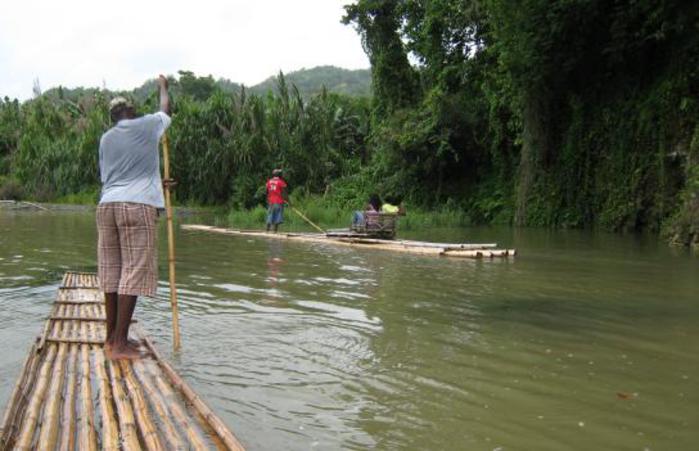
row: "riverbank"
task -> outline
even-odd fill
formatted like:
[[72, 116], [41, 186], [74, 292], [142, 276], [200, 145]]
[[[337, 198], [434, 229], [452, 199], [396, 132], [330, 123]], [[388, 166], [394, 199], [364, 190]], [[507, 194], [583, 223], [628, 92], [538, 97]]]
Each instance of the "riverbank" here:
[[[223, 206], [181, 205], [174, 204], [177, 216], [188, 216], [202, 214], [210, 215], [215, 225], [249, 229], [264, 229], [267, 211], [265, 207], [259, 206], [249, 209], [234, 209]], [[331, 200], [318, 196], [297, 197], [292, 196], [292, 205], [312, 221], [325, 229], [349, 227], [354, 209], [339, 206]], [[438, 227], [463, 227], [475, 225], [467, 213], [451, 208], [444, 208], [437, 210], [415, 208], [407, 205], [408, 214], [400, 218], [399, 226], [400, 230], [409, 231], [422, 230]], [[60, 197], [54, 202], [42, 202], [26, 200], [0, 200], [0, 208], [27, 208], [46, 209], [56, 211], [81, 211], [95, 209], [97, 202], [97, 196], [90, 192]], [[308, 230], [309, 224], [291, 209], [287, 208], [284, 215], [284, 227], [288, 230]], [[362, 206], [357, 204], [357, 210]]]
[[[225, 206], [180, 205], [174, 204], [176, 217], [202, 216], [205, 222], [216, 226], [240, 229], [264, 229], [266, 218], [266, 208], [262, 206], [246, 209], [229, 208]], [[426, 232], [435, 228], [448, 228], [487, 225], [474, 220], [466, 212], [448, 207], [432, 210], [407, 205], [407, 214], [399, 219], [399, 232]], [[345, 228], [350, 225], [353, 209], [340, 206], [333, 200], [320, 196], [308, 196], [302, 197], [292, 196], [292, 205], [310, 220], [324, 229]], [[699, 254], [699, 208], [697, 198], [687, 194], [686, 202], [694, 207], [684, 208], [689, 213], [673, 218], [672, 224], [664, 229], [658, 236], [673, 247], [690, 249], [694, 253]], [[85, 211], [94, 209], [97, 202], [97, 195], [91, 191], [61, 197], [54, 202], [41, 202], [25, 200], [0, 200], [0, 209], [30, 209], [56, 211]], [[290, 208], [286, 208], [282, 230], [294, 232], [310, 231], [314, 228]], [[571, 229], [564, 227], [560, 227], [556, 229]]]
[[[399, 218], [398, 230], [405, 231], [427, 230], [437, 227], [463, 227], [473, 225], [468, 215], [462, 212], [446, 209], [434, 211], [419, 209], [413, 209], [409, 207], [406, 215]], [[293, 206], [314, 223], [325, 229], [349, 227], [352, 219], [353, 210], [313, 201], [308, 202], [293, 203]], [[260, 206], [247, 210], [230, 210], [220, 225], [243, 229], [258, 228], [264, 227], [267, 213], [266, 208]], [[304, 230], [309, 228], [308, 222], [290, 208], [286, 208], [284, 214], [284, 228], [291, 231]]]

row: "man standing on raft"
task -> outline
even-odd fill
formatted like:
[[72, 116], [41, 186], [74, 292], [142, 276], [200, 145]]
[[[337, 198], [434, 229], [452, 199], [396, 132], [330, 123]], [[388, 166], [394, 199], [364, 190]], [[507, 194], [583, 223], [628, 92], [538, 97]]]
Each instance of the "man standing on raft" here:
[[105, 293], [106, 327], [105, 354], [112, 359], [137, 359], [140, 355], [138, 347], [128, 341], [128, 332], [138, 296], [155, 297], [158, 277], [157, 262], [157, 224], [158, 210], [165, 207], [160, 173], [159, 140], [171, 122], [167, 79], [161, 75], [158, 80], [160, 103], [160, 111], [137, 118], [132, 104], [123, 97], [114, 98], [109, 105], [110, 115], [114, 126], [102, 135], [99, 148], [99, 162], [102, 190], [96, 216], [98, 232], [98, 273], [101, 291]]
[[268, 208], [266, 227], [267, 232], [269, 232], [272, 225], [275, 233], [278, 231], [278, 227], [283, 221], [283, 207], [286, 202], [288, 205], [287, 184], [282, 177], [282, 169], [274, 169], [272, 173], [273, 177], [267, 181], [266, 185]]

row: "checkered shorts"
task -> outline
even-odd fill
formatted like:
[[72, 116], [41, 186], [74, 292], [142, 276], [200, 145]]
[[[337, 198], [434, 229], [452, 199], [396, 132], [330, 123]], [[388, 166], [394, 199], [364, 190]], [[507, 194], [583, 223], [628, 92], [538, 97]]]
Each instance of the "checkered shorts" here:
[[158, 279], [157, 260], [157, 209], [152, 206], [138, 203], [115, 202], [98, 205], [96, 219], [98, 231], [98, 273], [101, 290], [106, 293], [155, 297]]

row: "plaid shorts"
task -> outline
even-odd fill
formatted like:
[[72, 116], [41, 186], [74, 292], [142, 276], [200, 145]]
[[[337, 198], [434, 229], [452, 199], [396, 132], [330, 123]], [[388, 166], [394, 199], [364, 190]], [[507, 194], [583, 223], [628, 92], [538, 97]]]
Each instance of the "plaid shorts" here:
[[98, 231], [98, 273], [101, 290], [106, 293], [155, 297], [158, 279], [157, 260], [157, 209], [152, 206], [138, 203], [115, 202], [98, 205], [96, 219]]

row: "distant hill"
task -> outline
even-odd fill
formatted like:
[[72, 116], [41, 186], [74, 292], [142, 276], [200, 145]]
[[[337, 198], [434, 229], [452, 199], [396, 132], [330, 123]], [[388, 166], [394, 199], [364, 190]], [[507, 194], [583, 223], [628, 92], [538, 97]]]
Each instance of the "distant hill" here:
[[[324, 85], [329, 92], [338, 93], [353, 96], [371, 96], [371, 74], [369, 69], [350, 70], [331, 66], [319, 66], [309, 69], [303, 69], [285, 74], [287, 83], [296, 85], [303, 97], [308, 97], [320, 92]], [[205, 99], [216, 86], [226, 92], [238, 92], [242, 85], [223, 78], [214, 80], [212, 76], [197, 76], [191, 72], [185, 71], [179, 71], [178, 82], [171, 85], [171, 91], [175, 97], [180, 96], [184, 90], [199, 99]], [[145, 81], [142, 85], [129, 91], [108, 91], [113, 94], [125, 94], [142, 103], [148, 100], [152, 102], [157, 102], [157, 86], [155, 78]], [[46, 91], [42, 94], [48, 97], [76, 101], [84, 95], [99, 92], [100, 88], [84, 88], [80, 87], [71, 89], [59, 86]], [[276, 91], [278, 75], [273, 75], [257, 85], [245, 88], [250, 92], [260, 95], [265, 95], [269, 90]]]
[[[338, 93], [355, 96], [371, 96], [371, 74], [369, 69], [349, 70], [331, 66], [319, 66], [309, 69], [303, 69], [285, 74], [284, 75], [289, 84], [295, 84], [302, 95], [306, 97], [320, 92], [324, 85], [329, 92]], [[277, 76], [272, 76], [262, 82], [249, 88], [251, 92], [262, 94], [275, 89]]]

